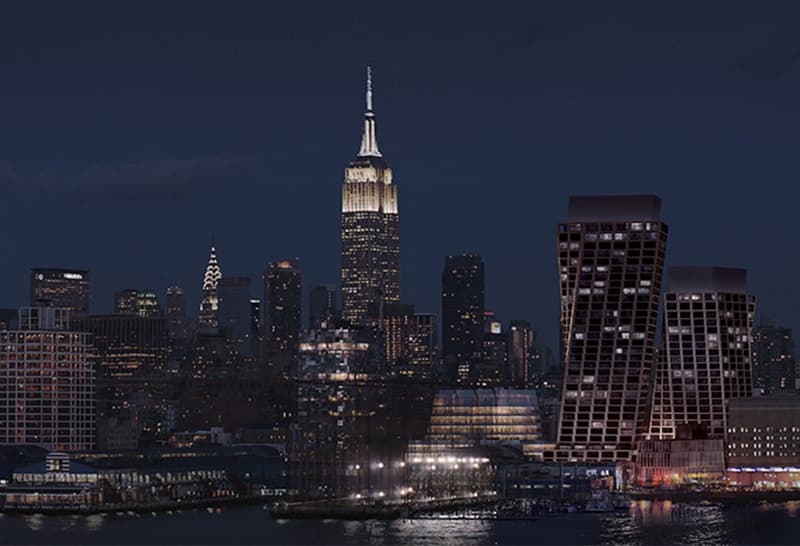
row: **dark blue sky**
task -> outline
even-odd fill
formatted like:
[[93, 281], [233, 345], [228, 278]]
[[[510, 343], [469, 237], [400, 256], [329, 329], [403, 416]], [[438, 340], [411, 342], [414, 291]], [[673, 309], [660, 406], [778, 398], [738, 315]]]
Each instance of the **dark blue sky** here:
[[484, 255], [487, 271], [487, 305], [505, 319], [530, 318], [548, 343], [556, 342], [558, 303], [554, 225], [564, 219], [570, 193], [658, 193], [663, 199], [663, 213], [670, 226], [668, 263], [678, 265], [697, 263], [747, 267], [760, 312], [774, 314], [790, 326], [798, 324], [798, 171], [800, 112], [800, 5], [796, 2], [546, 2], [492, 3], [194, 2], [4, 2], [0, 8], [0, 205], [4, 242], [0, 286], [0, 307], [25, 304], [30, 266], [82, 266], [92, 270], [94, 311], [110, 311], [115, 289], [182, 284], [196, 306], [211, 233], [216, 233], [223, 274], [259, 276], [267, 261], [284, 256], [300, 256], [306, 285], [338, 281], [340, 187], [344, 168], [358, 150], [363, 106], [364, 66], [373, 64], [380, 145], [400, 186], [403, 300], [437, 313], [443, 255], [471, 251]]

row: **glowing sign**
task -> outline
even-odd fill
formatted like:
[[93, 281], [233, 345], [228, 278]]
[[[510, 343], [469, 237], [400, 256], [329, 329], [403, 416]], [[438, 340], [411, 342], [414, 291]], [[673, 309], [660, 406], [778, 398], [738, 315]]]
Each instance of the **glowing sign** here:
[[63, 278], [73, 280], [80, 280], [84, 279], [82, 274], [74, 273], [63, 273]]

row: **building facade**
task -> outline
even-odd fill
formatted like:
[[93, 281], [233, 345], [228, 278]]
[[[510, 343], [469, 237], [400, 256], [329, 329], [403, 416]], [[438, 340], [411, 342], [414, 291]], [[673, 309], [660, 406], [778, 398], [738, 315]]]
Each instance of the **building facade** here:
[[475, 376], [476, 369], [481, 362], [483, 353], [484, 289], [484, 265], [480, 256], [476, 254], [446, 256], [442, 279], [442, 358], [446, 380], [454, 384], [469, 385]]
[[525, 388], [533, 384], [533, 371], [531, 368], [531, 350], [535, 338], [535, 334], [530, 322], [523, 320], [511, 320], [507, 334], [507, 352], [509, 376], [509, 381], [512, 386], [520, 388]]
[[380, 309], [384, 303], [398, 303], [400, 299], [400, 256], [398, 194], [397, 186], [393, 182], [393, 172], [379, 150], [376, 137], [376, 121], [372, 106], [372, 85], [370, 72], [368, 68], [367, 91], [367, 103], [361, 145], [358, 155], [345, 170], [345, 180], [342, 190], [341, 240], [342, 246], [341, 280], [342, 288], [342, 318], [352, 326], [363, 326], [367, 324], [371, 311]]
[[89, 271], [85, 270], [42, 268], [31, 269], [30, 282], [30, 307], [54, 307], [69, 310], [72, 316], [87, 315], [90, 309], [90, 282]]
[[433, 378], [439, 373], [438, 335], [438, 326], [437, 315], [429, 313], [416, 313], [413, 318], [412, 328], [409, 340], [407, 359], [408, 374], [422, 378]]
[[645, 428], [667, 236], [667, 227], [660, 219], [660, 198], [650, 195], [628, 196], [583, 196], [570, 198], [567, 223], [559, 225], [557, 230], [558, 262], [560, 281], [562, 361], [564, 365], [561, 406], [555, 455], [556, 460], [623, 461], [632, 460], [637, 434]]
[[0, 444], [36, 444], [55, 451], [93, 449], [95, 441], [95, 398], [94, 367], [90, 359], [91, 335], [71, 329], [68, 310], [53, 308], [22, 308], [19, 317], [20, 329], [0, 331]]
[[334, 327], [333, 323], [338, 317], [336, 290], [334, 287], [323, 285], [313, 286], [309, 293], [309, 305], [308, 328], [311, 330], [317, 330], [324, 327], [329, 328]]
[[299, 259], [284, 259], [270, 264], [264, 274], [264, 287], [265, 341], [272, 350], [296, 352], [299, 334], [301, 329], [302, 289], [302, 281], [299, 263]]
[[115, 312], [119, 314], [133, 315], [144, 317], [153, 317], [162, 316], [163, 312], [156, 293], [151, 290], [127, 289], [115, 293]]
[[791, 329], [781, 325], [774, 319], [765, 319], [753, 330], [752, 353], [752, 364], [753, 386], [757, 394], [766, 395], [782, 392], [793, 392], [796, 388], [796, 368], [795, 347]]
[[239, 354], [251, 354], [251, 279], [247, 277], [222, 277], [219, 281], [217, 290], [218, 298], [218, 326]]
[[800, 396], [787, 394], [732, 399], [728, 401], [728, 419], [726, 435], [727, 458], [729, 471], [753, 467], [769, 468], [773, 469], [778, 468], [792, 467], [794, 472], [798, 472], [800, 457]]
[[664, 343], [656, 369], [652, 409], [648, 435], [652, 439], [674, 439], [677, 427], [687, 425], [703, 429], [710, 438], [723, 438], [726, 428], [726, 403], [730, 398], [751, 396], [752, 390], [751, 363], [751, 336], [755, 306], [754, 298], [746, 294], [746, 272], [742, 269], [711, 267], [670, 267], [669, 272], [669, 291], [664, 295], [665, 311]]

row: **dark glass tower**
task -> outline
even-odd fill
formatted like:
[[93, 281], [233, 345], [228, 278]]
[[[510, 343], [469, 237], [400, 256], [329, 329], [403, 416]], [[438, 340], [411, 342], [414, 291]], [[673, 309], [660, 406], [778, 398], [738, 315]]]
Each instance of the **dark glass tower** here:
[[30, 305], [34, 307], [38, 306], [68, 309], [73, 317], [88, 315], [90, 306], [90, 283], [89, 272], [84, 270], [40, 268], [31, 269], [30, 282]]
[[375, 115], [372, 108], [372, 93], [371, 74], [368, 68], [367, 87], [367, 108], [360, 150], [356, 158], [345, 170], [345, 180], [342, 192], [342, 214], [341, 225], [342, 255], [341, 273], [343, 308], [341, 317], [355, 327], [367, 324], [371, 312], [377, 312], [379, 317], [384, 303], [399, 303], [400, 294], [399, 235], [398, 193], [392, 179], [392, 171], [379, 150], [376, 138]]
[[561, 409], [555, 457], [559, 460], [629, 461], [634, 453], [636, 436], [645, 429], [653, 355], [668, 228], [660, 219], [660, 198], [651, 195], [570, 197], [567, 223], [558, 226], [557, 235], [560, 282], [562, 361], [564, 368]]
[[761, 394], [772, 394], [780, 392], [791, 392], [795, 390], [796, 384], [796, 370], [795, 347], [791, 329], [781, 325], [773, 318], [762, 320], [761, 324], [753, 330], [752, 359], [753, 383], [754, 389]]
[[268, 347], [275, 350], [296, 352], [299, 334], [301, 327], [301, 273], [299, 267], [299, 260], [295, 258], [281, 260], [270, 264], [264, 274], [264, 292], [265, 338]]
[[309, 324], [308, 328], [311, 330], [319, 330], [324, 323], [329, 327], [333, 326], [332, 322], [337, 318], [336, 297], [336, 291], [334, 287], [323, 285], [313, 286], [309, 293]]
[[448, 381], [468, 386], [474, 377], [483, 355], [484, 301], [484, 265], [480, 256], [475, 253], [457, 256], [446, 256], [442, 278], [442, 354], [445, 376]]

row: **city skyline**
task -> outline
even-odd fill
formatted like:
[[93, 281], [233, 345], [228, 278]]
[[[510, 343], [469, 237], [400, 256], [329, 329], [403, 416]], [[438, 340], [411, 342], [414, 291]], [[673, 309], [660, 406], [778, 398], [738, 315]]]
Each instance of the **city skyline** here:
[[[432, 8], [431, 22], [410, 20], [410, 16], [377, 6], [378, 13], [419, 29], [419, 41], [392, 34], [417, 62], [402, 60], [380, 39], [367, 55], [351, 40], [331, 39], [330, 29], [353, 24], [352, 7], [330, 15], [341, 25], [311, 21], [313, 44], [333, 43], [329, 52], [297, 44], [292, 64], [272, 55], [254, 72], [254, 59], [277, 39], [295, 41], [284, 32], [258, 34], [245, 16], [259, 21], [260, 11], [216, 14], [240, 36], [225, 28], [202, 51], [210, 54], [181, 68], [175, 78], [157, 79], [180, 63], [186, 52], [175, 39], [166, 39], [149, 69], [139, 64], [135, 38], [123, 32], [103, 51], [91, 51], [79, 42], [63, 40], [72, 56], [43, 59], [40, 72], [33, 78], [19, 51], [37, 52], [44, 46], [19, 33], [34, 14], [19, 6], [4, 21], [21, 23], [4, 31], [11, 63], [0, 109], [4, 122], [0, 138], [2, 183], [12, 194], [3, 213], [10, 223], [42, 212], [71, 228], [70, 240], [58, 245], [38, 226], [10, 243], [1, 296], [9, 307], [24, 304], [27, 270], [36, 266], [73, 267], [92, 271], [97, 312], [111, 311], [113, 293], [129, 286], [185, 288], [188, 308], [199, 305], [194, 285], [206, 258], [209, 236], [215, 231], [226, 272], [257, 278], [266, 263], [281, 256], [300, 256], [309, 285], [335, 283], [338, 276], [337, 210], [342, 158], [352, 157], [353, 140], [359, 138], [364, 66], [372, 63], [381, 104], [382, 139], [404, 189], [403, 261], [420, 265], [403, 273], [401, 301], [413, 301], [420, 312], [438, 309], [438, 271], [442, 256], [467, 252], [481, 253], [487, 265], [487, 306], [503, 317], [527, 318], [548, 344], [556, 347], [558, 302], [552, 290], [536, 290], [558, 282], [549, 238], [568, 194], [655, 193], [663, 197], [666, 222], [679, 214], [685, 224], [674, 227], [668, 262], [675, 265], [707, 262], [747, 268], [761, 307], [791, 326], [798, 318], [791, 304], [798, 294], [780, 250], [795, 247], [796, 220], [791, 199], [784, 199], [793, 171], [796, 79], [786, 38], [793, 7], [775, 5], [752, 12], [736, 4], [722, 16], [687, 6], [665, 15], [655, 7], [638, 6], [618, 21], [600, 8], [544, 6], [512, 15], [500, 8], [488, 17], [471, 5], [444, 32], [447, 42], [435, 48], [433, 27], [443, 8]], [[119, 53], [120, 70], [108, 79], [108, 92], [101, 98], [80, 82], [66, 83], [60, 63], [81, 75], [105, 65], [108, 53]], [[57, 32], [61, 38], [99, 28], [119, 29], [122, 23], [95, 15]], [[640, 34], [663, 35], [679, 30], [685, 41], [674, 53]], [[179, 14], [167, 9], [152, 31], [164, 38]], [[712, 25], [717, 44], [705, 56], [687, 58], [686, 51], [706, 51], [705, 25]], [[708, 205], [727, 185], [726, 206], [708, 218]], [[48, 98], [45, 88], [61, 94], [65, 109], [41, 108]], [[134, 226], [117, 220], [143, 211], [154, 221]], [[196, 18], [201, 29], [212, 25], [213, 14], [200, 8]], [[620, 45], [636, 39], [643, 54], [619, 53]], [[597, 46], [578, 58], [568, 44]], [[244, 58], [238, 61], [225, 41], [242, 45]], [[284, 7], [270, 21], [294, 16], [294, 8]], [[160, 223], [182, 239], [179, 245], [163, 234]], [[230, 69], [219, 73], [220, 59], [231, 60]]]

